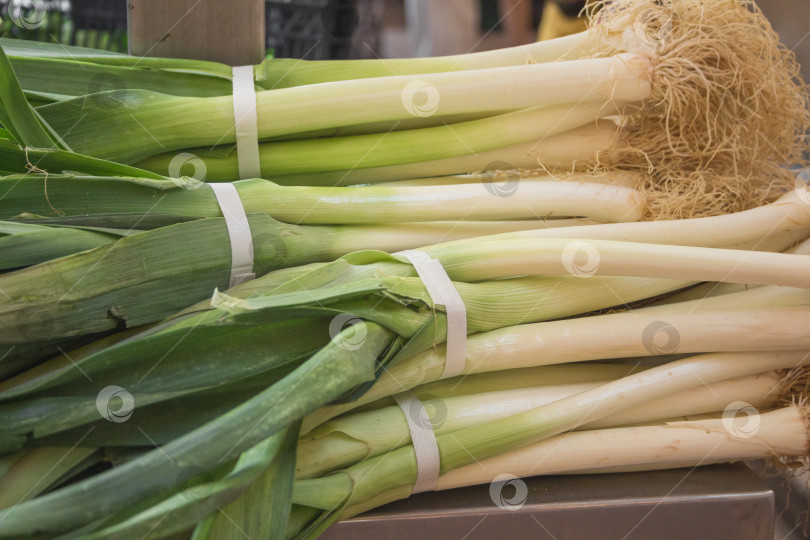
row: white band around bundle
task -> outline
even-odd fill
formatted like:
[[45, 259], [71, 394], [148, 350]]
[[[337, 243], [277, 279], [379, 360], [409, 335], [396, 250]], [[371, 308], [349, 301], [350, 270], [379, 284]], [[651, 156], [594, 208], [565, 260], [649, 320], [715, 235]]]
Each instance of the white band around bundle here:
[[415, 250], [408, 250], [396, 253], [405, 257], [411, 262], [425, 286], [434, 304], [444, 306], [447, 318], [446, 359], [442, 378], [446, 378], [460, 375], [465, 367], [466, 357], [467, 323], [466, 308], [461, 297], [440, 262], [432, 258], [426, 252]]
[[229, 288], [241, 283], [256, 278], [253, 272], [254, 260], [253, 243], [249, 223], [241, 200], [235, 187], [229, 183], [208, 183], [215, 195], [225, 220], [230, 239], [232, 260]]
[[413, 493], [434, 490], [440, 473], [440, 456], [436, 437], [424, 406], [411, 390], [392, 396], [402, 410], [406, 418], [414, 449], [417, 465], [417, 478], [412, 490]]
[[233, 103], [236, 138], [236, 143], [239, 174], [241, 179], [256, 178], [261, 177], [258, 141], [256, 96], [254, 84], [253, 65], [232, 67], [233, 93]]

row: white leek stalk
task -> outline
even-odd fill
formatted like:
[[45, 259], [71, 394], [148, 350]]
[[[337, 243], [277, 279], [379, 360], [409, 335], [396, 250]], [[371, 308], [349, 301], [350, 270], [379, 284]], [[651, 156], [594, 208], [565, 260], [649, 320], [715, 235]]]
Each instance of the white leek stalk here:
[[[392, 450], [410, 442], [408, 427], [401, 409], [397, 405], [340, 417], [320, 426], [298, 442], [297, 478], [319, 477], [325, 473]], [[423, 404], [428, 416], [420, 421], [431, 423], [433, 431], [439, 435], [517, 414], [599, 386], [600, 382], [579, 383], [493, 391], [454, 397], [438, 396], [415, 387], [414, 392]], [[719, 411], [734, 401], [743, 401], [761, 410], [774, 406], [782, 396], [780, 385], [784, 378], [782, 374], [772, 372], [719, 382], [690, 389], [602, 419], [590, 424], [585, 428], [620, 426]]]
[[[714, 353], [679, 360], [610, 382], [595, 388], [513, 416], [437, 436], [442, 473], [540, 441], [600, 419], [688, 389], [726, 379], [774, 370], [791, 369], [810, 363], [810, 354], [807, 350], [775, 353]], [[321, 478], [296, 482], [293, 498], [295, 504], [327, 509], [335, 507], [348, 499], [342, 518], [355, 515], [383, 502], [408, 497], [416, 478], [416, 461], [413, 447], [409, 445], [362, 462], [338, 473]]]
[[661, 425], [613, 428], [567, 433], [448, 472], [439, 477], [436, 489], [441, 490], [464, 486], [489, 483], [500, 474], [509, 474], [521, 477], [554, 474], [597, 473], [674, 467], [689, 467], [712, 463], [781, 456], [803, 456], [808, 452], [807, 413], [802, 407], [795, 405], [755, 415], [756, 430], [752, 432], [741, 430], [736, 435], [728, 419], [715, 419], [669, 422]]
[[[540, 141], [530, 141], [469, 155], [398, 165], [343, 170], [314, 173], [281, 175], [269, 170], [264, 177], [283, 185], [329, 185], [370, 184], [388, 181], [426, 177], [442, 178], [436, 175], [451, 175], [498, 169], [532, 169], [538, 167], [567, 171], [574, 165], [587, 166], [593, 159], [595, 154], [606, 152], [614, 145], [617, 136], [615, 123], [607, 120], [601, 120], [571, 130], [544, 138]], [[209, 166], [216, 166], [217, 160], [206, 160]]]
[[[496, 371], [601, 359], [650, 356], [660, 354], [735, 351], [766, 351], [810, 348], [810, 338], [806, 331], [810, 318], [810, 307], [745, 307], [746, 296], [740, 296], [725, 307], [716, 308], [713, 303], [718, 299], [705, 300], [703, 305], [668, 306], [672, 309], [648, 308], [627, 312], [515, 326], [468, 336], [466, 361], [464, 371], [466, 375]], [[328, 419], [379, 399], [439, 379], [444, 369], [446, 348], [442, 345], [392, 365], [365, 394], [353, 403], [327, 406], [305, 418], [302, 427], [303, 434]], [[810, 305], [810, 291], [784, 288], [784, 301], [800, 301]], [[746, 293], [757, 301], [761, 294], [759, 290]]]
[[[692, 246], [717, 247], [740, 249], [754, 249], [762, 251], [783, 251], [810, 235], [810, 200], [804, 192], [792, 191], [773, 203], [741, 212], [711, 217], [643, 222], [604, 226], [585, 226], [566, 230], [565, 238], [594, 240], [598, 239]], [[559, 237], [558, 233], [543, 231], [527, 231], [519, 233], [510, 233], [490, 240], [496, 241], [521, 238], [548, 238]]]

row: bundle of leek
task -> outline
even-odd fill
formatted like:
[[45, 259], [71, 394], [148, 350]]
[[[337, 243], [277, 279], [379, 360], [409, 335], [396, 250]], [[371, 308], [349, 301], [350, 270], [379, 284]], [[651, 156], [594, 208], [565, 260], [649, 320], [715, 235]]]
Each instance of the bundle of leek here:
[[[806, 96], [793, 55], [784, 49], [753, 1], [719, 0], [708, 10], [700, 0], [625, 0], [608, 4], [594, 16], [591, 30], [576, 37], [533, 46], [529, 65], [522, 51], [503, 51], [457, 63], [464, 70], [430, 73], [439, 66], [447, 70], [447, 59], [408, 64], [425, 68], [416, 74], [354, 79], [261, 91], [256, 95], [262, 176], [282, 183], [352, 181], [353, 171], [374, 180], [474, 171], [481, 166], [480, 159], [467, 163], [456, 158], [487, 153], [490, 157], [505, 149], [518, 160], [512, 166], [537, 166], [535, 155], [551, 156], [543, 147], [560, 148], [559, 136], [575, 148], [568, 157], [617, 167], [652, 169], [656, 180], [644, 184], [650, 191], [673, 194], [660, 212], [677, 215], [683, 202], [676, 196], [703, 195], [699, 205], [690, 200], [692, 212], [715, 213], [746, 206], [762, 199], [762, 189], [781, 176], [778, 165], [797, 161], [803, 146], [808, 117]], [[183, 97], [129, 88], [85, 95], [37, 107], [37, 112], [72, 150], [168, 174], [179, 152], [190, 151], [206, 164], [209, 180], [237, 178], [234, 115], [230, 97]], [[545, 163], [569, 168], [573, 163], [551, 159]], [[596, 120], [618, 116], [621, 122], [611, 125]], [[582, 137], [570, 135], [580, 127]]]
[[[0, 537], [64, 535], [89, 538], [162, 537], [194, 529], [195, 538], [221, 538], [236, 529], [258, 537], [315, 534], [336, 519], [410, 494], [416, 462], [399, 411], [390, 407], [390, 396], [409, 387], [446, 418], [437, 429], [442, 470], [439, 488], [460, 485], [470, 460], [486, 460], [487, 472], [529, 473], [520, 464], [562, 440], [548, 438], [567, 431], [575, 437], [636, 435], [633, 423], [654, 421], [648, 432], [693, 427], [662, 425], [670, 416], [717, 413], [731, 397], [765, 408], [785, 405], [783, 371], [807, 364], [807, 252], [779, 253], [810, 234], [810, 212], [805, 191], [746, 212], [703, 219], [573, 226], [567, 219], [549, 219], [542, 231], [529, 219], [549, 216], [624, 221], [647, 215], [714, 214], [770, 197], [799, 153], [808, 116], [806, 95], [795, 79], [796, 66], [752, 3], [720, 0], [708, 11], [699, 0], [623, 0], [604, 7], [588, 32], [564, 40], [464, 58], [397, 62], [397, 76], [380, 76], [380, 63], [352, 63], [344, 76], [324, 64], [303, 64], [283, 80], [272, 61], [257, 67], [259, 126], [263, 172], [274, 181], [254, 179], [234, 183], [250, 215], [256, 274], [267, 274], [191, 307], [229, 282], [228, 232], [211, 188], [182, 175], [178, 161], [205, 165], [205, 180], [236, 178], [229, 72], [223, 65], [145, 60], [86, 52], [71, 61], [48, 49], [0, 54], [0, 171], [0, 214], [13, 255], [0, 276], [0, 452], [0, 483], [12, 483], [0, 500]], [[444, 265], [467, 307], [468, 352], [464, 380], [441, 380], [447, 316], [403, 257], [374, 251], [348, 252], [374, 248], [390, 251], [447, 241], [424, 249]], [[418, 177], [538, 164], [570, 168], [595, 159], [612, 172], [587, 182], [521, 181], [521, 198], [500, 197], [469, 177], [410, 181], [396, 185], [318, 189], [293, 184], [352, 183]], [[651, 325], [673, 318], [686, 358], [636, 373], [624, 366], [544, 365], [666, 352], [644, 337]], [[652, 299], [702, 281], [764, 286], [692, 303], [697, 287], [664, 304], [625, 313], [566, 318]], [[780, 453], [804, 454], [803, 410], [787, 407], [764, 416], [786, 427], [768, 428]], [[82, 447], [60, 466], [47, 471], [41, 486], [22, 483], [65, 445]], [[733, 459], [767, 452], [733, 443], [711, 459]], [[709, 436], [665, 465], [693, 463], [696, 450], [717, 442]], [[48, 91], [39, 77], [45, 64], [67, 76]], [[607, 469], [661, 465], [618, 455]], [[109, 74], [129, 82], [109, 92], [92, 82]], [[627, 187], [613, 170], [650, 168]], [[688, 408], [665, 407], [661, 396], [679, 396]], [[583, 465], [557, 463], [545, 472], [581, 470]], [[563, 346], [546, 341], [555, 335], [578, 336]], [[386, 433], [367, 433], [364, 426], [388, 422]], [[114, 461], [113, 469], [90, 474], [99, 461]], [[717, 434], [717, 419], [693, 424]], [[480, 407], [497, 405], [502, 413], [471, 414]], [[152, 328], [139, 327], [185, 309]]]
[[[408, 262], [379, 252], [358, 252], [329, 264], [275, 272], [241, 287], [266, 287], [265, 292], [244, 299], [216, 294], [212, 310], [188, 313], [148, 331], [81, 356], [55, 359], [5, 382], [0, 395], [4, 446], [8, 452], [32, 444], [61, 445], [81, 438], [83, 446], [143, 445], [150, 440], [161, 448], [136, 455], [121, 465], [1, 512], [0, 534], [57, 534], [74, 530], [103, 537], [148, 528], [161, 521], [154, 534], [160, 536], [188, 528], [202, 516], [233, 500], [260, 471], [288, 474], [291, 486], [290, 457], [301, 418], [332, 401], [357, 397], [385, 366], [429, 349], [444, 340], [445, 313], [433, 303]], [[560, 318], [651, 297], [706, 279], [810, 288], [804, 271], [809, 256], [593, 240], [587, 244], [600, 255], [594, 278], [566, 276], [568, 247], [582, 242], [557, 239], [475, 240], [432, 247], [428, 251], [443, 262], [467, 306], [468, 331], [482, 332], [526, 322]], [[649, 370], [612, 383], [620, 394], [644, 382], [635, 403], [708, 382], [801, 365], [805, 352], [770, 352], [765, 340], [757, 346], [768, 352], [720, 353]], [[379, 500], [358, 476], [355, 493], [347, 492], [341, 475], [301, 481], [293, 500], [319, 508], [351, 496], [351, 513]], [[499, 420], [516, 429], [472, 455], [483, 458], [538, 439], [535, 421], [563, 400]], [[99, 397], [108, 388], [125, 389], [137, 405], [137, 422], [110, 422], [99, 416]], [[392, 460], [389, 496], [406, 494], [412, 460]], [[200, 501], [183, 496], [192, 470], [211, 480], [215, 494]], [[549, 427], [550, 435], [569, 428], [567, 422], [581, 417], [577, 409]], [[295, 510], [290, 526], [295, 530], [312, 511]], [[288, 513], [290, 498], [281, 486], [273, 494]], [[483, 424], [453, 431], [451, 439], [487, 426]], [[377, 462], [372, 458], [347, 469], [351, 472]], [[601, 400], [608, 391], [598, 387], [581, 394], [596, 393]], [[666, 377], [682, 364], [679, 378]], [[251, 490], [270, 485], [253, 482]], [[329, 511], [328, 520], [344, 514]], [[408, 454], [408, 445], [393, 451]], [[606, 414], [620, 409], [606, 406]], [[293, 392], [302, 386], [313, 391]], [[459, 466], [466, 462], [455, 453]]]
[[[103, 177], [30, 173], [0, 177], [0, 217], [15, 220], [6, 227], [18, 232], [3, 242], [12, 250], [3, 263], [9, 269], [34, 265], [0, 276], [0, 321], [0, 349], [7, 359], [0, 371], [5, 376], [23, 367], [15, 362], [25, 356], [29, 364], [84, 336], [151, 323], [210, 296], [213, 289], [228, 287], [231, 259], [228, 228], [212, 188], [194, 179], [156, 179], [140, 177]], [[277, 268], [329, 260], [359, 249], [401, 250], [444, 241], [547, 227], [555, 228], [593, 223], [640, 219], [645, 199], [633, 188], [595, 183], [606, 179], [589, 175], [573, 175], [566, 181], [524, 180], [520, 200], [496, 196], [485, 183], [436, 186], [390, 186], [327, 188], [285, 187], [257, 179], [233, 183], [249, 216], [255, 272], [258, 276]], [[43, 238], [46, 233], [51, 242], [23, 244], [22, 239]], [[29, 232], [35, 229], [42, 232], [36, 238]], [[39, 353], [29, 347], [38, 341]], [[47, 280], [56, 272], [61, 280]]]
[[[438, 423], [435, 429], [442, 471], [435, 489], [496, 482], [498, 478], [578, 472], [607, 472], [692, 466], [757, 457], [805, 456], [807, 452], [807, 410], [794, 402], [789, 389], [797, 377], [806, 380], [806, 372], [764, 374], [768, 369], [791, 369], [808, 364], [807, 350], [782, 353], [722, 353], [702, 355], [666, 363], [610, 382], [554, 392], [550, 387], [525, 392], [533, 402], [525, 407], [511, 401], [513, 396], [478, 394], [457, 398], [435, 399], [427, 404], [434, 412], [438, 403], [441, 413], [423, 421]], [[315, 473], [317, 477], [296, 480], [293, 490], [293, 505], [286, 536], [310, 539], [337, 520], [409, 495], [416, 478], [416, 457], [407, 430], [397, 434], [398, 425], [382, 430], [369, 430], [371, 416], [383, 416], [389, 411], [381, 409], [336, 420], [336, 444], [327, 445], [330, 451], [316, 457], [308, 455], [313, 443], [304, 440], [298, 451], [308, 469], [298, 474]], [[318, 477], [317, 471], [353, 461], [346, 448], [354, 442], [369, 451], [369, 457], [345, 469]], [[491, 412], [469, 417], [476, 404], [504, 406], [506, 416]], [[224, 528], [228, 507], [209, 519]], [[716, 413], [703, 418], [683, 419], [694, 411]], [[764, 398], [776, 392], [786, 392], [786, 399]], [[764, 407], [762, 414], [748, 402], [746, 398]], [[704, 402], [697, 406], [684, 400], [697, 398]]]

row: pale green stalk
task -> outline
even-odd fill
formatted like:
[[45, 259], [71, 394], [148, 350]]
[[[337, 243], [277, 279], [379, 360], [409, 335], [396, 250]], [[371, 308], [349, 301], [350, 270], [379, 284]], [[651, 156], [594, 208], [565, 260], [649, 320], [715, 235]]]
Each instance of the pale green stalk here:
[[[296, 478], [313, 478], [409, 444], [411, 440], [404, 414], [398, 406], [394, 405], [370, 411], [360, 412], [331, 420], [299, 440]], [[421, 417], [419, 421], [429, 423], [435, 434], [439, 435], [517, 414], [599, 386], [603, 381], [496, 390], [454, 397], [426, 392], [419, 387], [413, 390], [427, 411], [427, 418]], [[590, 429], [631, 425], [671, 418], [721, 411], [733, 401], [743, 401], [760, 410], [774, 406], [782, 395], [780, 388], [785, 374], [770, 372], [715, 383], [690, 389], [667, 397], [648, 402], [644, 406], [606, 417], [582, 427]]]
[[[94, 249], [0, 276], [0, 286], [6, 294], [0, 296], [0, 318], [7, 323], [0, 328], [1, 353], [9, 367], [15, 355], [32, 356], [18, 348], [20, 344], [42, 342], [155, 322], [210, 296], [214, 288], [227, 289], [230, 272], [230, 252], [221, 248], [229, 244], [227, 229], [222, 218], [211, 218], [169, 226], [135, 235]], [[458, 228], [451, 222], [423, 228], [417, 225], [378, 227], [312, 227], [281, 224], [262, 214], [251, 214], [250, 220], [255, 256], [254, 270], [260, 275], [276, 268], [329, 260], [359, 249], [382, 249], [395, 251], [466, 234], [479, 235], [482, 227]], [[595, 292], [602, 302], [608, 302], [607, 291], [601, 283], [596, 282], [580, 289], [586, 294]], [[651, 290], [650, 295], [661, 293], [662, 283], [656, 283]], [[62, 278], [57, 281], [41, 278], [58, 273]], [[45, 357], [57, 354], [59, 350], [53, 345]], [[503, 313], [513, 316], [509, 306], [503, 305]], [[14, 372], [28, 366], [24, 361]], [[411, 273], [412, 268], [403, 266], [405, 273]], [[664, 289], [678, 288], [669, 284]], [[518, 223], [516, 229], [526, 225]]]
[[[783, 251], [806, 238], [810, 232], [810, 201], [805, 194], [792, 191], [773, 203], [737, 213], [710, 217], [609, 225], [586, 226], [566, 229], [564, 237], [591, 240], [611, 240], [692, 246], [717, 247], [766, 251]], [[497, 241], [521, 238], [538, 238], [561, 237], [558, 231], [527, 231], [494, 237], [489, 240]]]
[[640, 407], [613, 414], [587, 424], [576, 429], [595, 429], [609, 427], [626, 426], [682, 417], [721, 412], [730, 404], [736, 401], [742, 401], [758, 410], [766, 410], [784, 403], [792, 397], [794, 379], [785, 371], [775, 371], [730, 379], [692, 388], [679, 393], [652, 400]]
[[[497, 112], [538, 107], [571, 109], [586, 103], [599, 109], [610, 109], [613, 103], [635, 103], [651, 96], [651, 59], [645, 55], [622, 54], [612, 57], [514, 66], [467, 71], [372, 78], [257, 92], [256, 99], [258, 136], [260, 140], [296, 133], [362, 124], [434, 116], [449, 116], [490, 111]], [[119, 106], [87, 106], [84, 97], [41, 107], [41, 114], [76, 152], [128, 163], [161, 152], [193, 147], [235, 143], [233, 103], [231, 96], [201, 98], [172, 96], [141, 91], [125, 91], [109, 100]], [[105, 137], [98, 137], [98, 129], [105, 128]], [[519, 142], [525, 139], [506, 141], [497, 146]]]
[[[296, 463], [296, 479], [316, 478], [335, 470], [348, 467], [363, 460], [377, 456], [411, 443], [408, 425], [401, 409], [395, 405], [340, 417], [323, 424], [299, 440]], [[429, 426], [438, 435], [502, 418], [561, 399], [598, 386], [599, 382], [556, 385], [495, 391], [455, 397], [448, 397], [425, 394], [419, 396], [427, 414], [417, 417], [420, 425]]]
[[[335, 236], [333, 245], [336, 253], [346, 253], [356, 249], [355, 241], [367, 241], [376, 246], [391, 246], [391, 250], [409, 249], [414, 246], [430, 245], [439, 241], [473, 238], [505, 232], [543, 228], [571, 227], [586, 224], [598, 224], [593, 220], [577, 219], [555, 219], [531, 221], [524, 220], [508, 221], [430, 222], [350, 227], [353, 236]], [[327, 263], [312, 263], [307, 265], [277, 270], [259, 279], [246, 282], [227, 290], [229, 295], [240, 298], [266, 292], [298, 276]], [[210, 298], [189, 307], [189, 310], [202, 310], [210, 308]]]
[[758, 286], [745, 290], [730, 292], [723, 294], [696, 298], [669, 305], [653, 305], [646, 307], [643, 312], [660, 316], [665, 313], [672, 313], [671, 318], [677, 318], [681, 313], [684, 318], [689, 317], [695, 312], [702, 309], [731, 311], [739, 308], [754, 309], [761, 311], [770, 308], [785, 308], [789, 306], [805, 306], [810, 304], [810, 290], [803, 288], [797, 288], [773, 286]]
[[[664, 305], [695, 300], [700, 300], [710, 297], [745, 291], [760, 286], [748, 284], [726, 283], [705, 283], [676, 293], [668, 296], [655, 303], [655, 305]], [[810, 240], [804, 240], [803, 242], [789, 249], [785, 250], [786, 253], [805, 254], [810, 254]], [[784, 296], [784, 292], [778, 288], [769, 287], [767, 291], [772, 291], [776, 296], [775, 300]], [[801, 297], [805, 294], [805, 290], [797, 290], [795, 293]]]
[[[611, 382], [591, 390], [497, 421], [459, 430], [437, 437], [443, 474], [459, 467], [546, 439], [584, 424], [644, 404], [648, 401], [721, 380], [781, 369], [791, 369], [810, 362], [810, 354], [806, 351], [774, 353], [715, 353], [680, 360]], [[409, 445], [361, 463], [339, 473], [323, 478], [296, 482], [293, 503], [327, 509], [341, 509], [338, 516], [345, 518], [369, 509], [369, 501], [378, 506], [382, 499], [393, 500], [407, 496], [416, 478], [416, 464], [413, 447]]]
[[[566, 238], [540, 238], [492, 241], [492, 236], [477, 240], [430, 248], [425, 251], [441, 261], [451, 279], [463, 281], [478, 281], [518, 275], [574, 275], [587, 278], [594, 275], [613, 276], [630, 276], [701, 281], [733, 282], [806, 288], [810, 287], [810, 276], [805, 275], [810, 262], [810, 256], [804, 255], [656, 244], [607, 240], [582, 240]], [[572, 227], [559, 231], [551, 231], [565, 237]]]
[[[638, 221], [645, 211], [645, 197], [633, 188], [584, 182], [529, 182], [504, 188], [483, 182], [441, 186], [400, 186], [318, 187], [282, 186], [260, 179], [233, 182], [246, 213], [266, 213], [278, 221], [297, 224], [367, 224], [447, 221], [472, 221], [542, 219], [549, 217], [584, 217], [603, 222]], [[60, 217], [94, 214], [157, 214], [177, 216], [177, 220], [204, 217], [222, 217], [222, 211], [213, 190], [206, 184], [185, 178], [174, 181], [68, 176], [14, 176], [0, 180], [0, 194], [8, 204], [6, 212], [0, 211], [0, 218], [10, 218], [23, 211], [39, 215], [48, 215], [58, 211]]]
[[743, 292], [753, 288], [762, 287], [759, 285], [754, 285], [735, 283], [724, 283], [708, 282], [678, 292], [670, 296], [661, 299], [654, 304], [658, 306], [669, 305], [695, 300], [699, 300], [731, 293]]
[[[445, 116], [483, 111], [516, 110], [539, 106], [546, 107], [592, 101], [603, 103], [608, 101], [633, 102], [645, 100], [651, 96], [650, 78], [651, 62], [646, 55], [620, 54], [611, 57], [523, 65], [431, 74], [423, 74], [344, 81], [257, 93], [258, 137], [262, 139], [302, 131], [434, 115]], [[232, 105], [227, 97], [206, 99], [205, 105], [215, 110]], [[223, 135], [233, 125], [232, 113], [221, 125]], [[232, 134], [223, 140], [206, 142], [202, 144], [235, 142]]]
[[[583, 383], [602, 382], [626, 376], [639, 370], [638, 366], [615, 363], [605, 363], [583, 364], [570, 363], [501, 370], [485, 373], [464, 374], [456, 377], [429, 382], [411, 389], [419, 398], [429, 399], [433, 397], [456, 397], [489, 392]], [[395, 404], [391, 398], [378, 400], [367, 405], [363, 410], [371, 410]]]
[[606, 55], [612, 52], [600, 34], [595, 32], [582, 32], [569, 36], [508, 48], [455, 55], [420, 58], [374, 59], [330, 61], [311, 61], [279, 58], [267, 61], [257, 67], [257, 78], [265, 88], [280, 88], [348, 79], [480, 69], [503, 66], [569, 60]]
[[644, 215], [645, 203], [643, 195], [631, 188], [587, 183], [539, 182], [520, 184], [518, 196], [513, 198], [500, 193], [496, 187], [481, 183], [444, 186], [412, 186], [400, 187], [379, 186], [332, 188], [292, 187], [275, 186], [272, 190], [260, 189], [254, 194], [249, 186], [242, 197], [249, 212], [266, 212], [280, 221], [305, 224], [386, 223], [431, 221], [520, 219], [555, 217], [583, 217], [608, 222], [637, 221]]
[[540, 182], [559, 182], [594, 183], [634, 188], [645, 178], [642, 174], [629, 171], [618, 171], [590, 173], [582, 172], [573, 172], [551, 173], [529, 176], [522, 176], [519, 171], [502, 170], [504, 171], [485, 171], [474, 173], [445, 176], [399, 180], [381, 183], [381, 185], [389, 185], [393, 187], [408, 186], [434, 186], [467, 184], [481, 182], [499, 185], [506, 187], [516, 184]]
[[[371, 168], [354, 168], [316, 173], [296, 173], [280, 175], [271, 170], [264, 173], [263, 177], [283, 185], [329, 185], [370, 184], [387, 181], [468, 173], [498, 169], [508, 169], [512, 168], [531, 169], [541, 167], [566, 171], [575, 165], [588, 166], [600, 152], [607, 152], [615, 143], [617, 132], [615, 123], [607, 120], [601, 120], [537, 141], [530, 141], [483, 152], [429, 161]], [[208, 167], [220, 167], [215, 170], [208, 169], [209, 178], [222, 177], [228, 173], [229, 168], [222, 169], [218, 164], [232, 161], [232, 157], [224, 160], [213, 157], [205, 159]], [[168, 160], [164, 160], [162, 168], [153, 169], [168, 172]]]
[[[604, 359], [650, 356], [660, 354], [735, 351], [762, 351], [810, 348], [810, 341], [805, 330], [810, 321], [810, 293], [805, 289], [766, 287], [767, 291], [756, 290], [737, 294], [735, 298], [714, 298], [677, 305], [563, 320], [521, 325], [468, 336], [464, 372], [466, 376], [494, 371]], [[364, 395], [352, 403], [326, 406], [304, 419], [302, 434], [329, 419], [379, 399], [441, 378], [445, 364], [446, 346], [440, 345], [436, 349], [423, 352], [390, 366]]]
[[[411, 389], [420, 399], [431, 399], [437, 396], [448, 397], [456, 397], [490, 392], [532, 388], [542, 386], [555, 386], [578, 383], [603, 382], [625, 376], [641, 369], [637, 366], [614, 363], [582, 364], [571, 363], [564, 364], [500, 370], [485, 373], [469, 374], [429, 382]], [[394, 405], [395, 401], [388, 396], [355, 408], [351, 413], [371, 411]]]
[[[302, 174], [395, 166], [471, 155], [531, 141], [533, 145], [548, 137], [596, 122], [600, 118], [617, 113], [617, 104], [603, 104], [584, 102], [574, 106], [538, 107], [457, 124], [386, 133], [308, 140], [298, 140], [260, 143], [259, 148], [262, 178], [291, 174]], [[134, 148], [129, 152], [110, 155], [98, 148], [99, 156], [128, 163], [140, 158], [147, 158], [137, 162], [138, 167], [166, 175], [177, 152], [164, 153], [150, 157], [151, 144], [145, 152]], [[226, 158], [208, 154], [199, 156], [206, 166], [208, 180], [231, 180], [239, 177], [237, 155], [232, 151]], [[600, 146], [579, 151], [590, 156], [605, 148]], [[426, 168], [423, 173], [410, 176], [426, 176], [438, 174]], [[192, 141], [186, 147], [205, 143]], [[84, 151], [94, 156], [92, 149]]]
[[[489, 483], [500, 474], [509, 474], [521, 477], [553, 474], [596, 473], [698, 466], [713, 463], [782, 456], [804, 456], [807, 452], [807, 412], [801, 407], [794, 405], [756, 415], [756, 431], [749, 438], [744, 430], [737, 437], [724, 418], [669, 422], [660, 425], [603, 429], [563, 434], [529, 446], [450, 471], [440, 477], [437, 484], [437, 490]], [[750, 421], [741, 414], [743, 423]]]

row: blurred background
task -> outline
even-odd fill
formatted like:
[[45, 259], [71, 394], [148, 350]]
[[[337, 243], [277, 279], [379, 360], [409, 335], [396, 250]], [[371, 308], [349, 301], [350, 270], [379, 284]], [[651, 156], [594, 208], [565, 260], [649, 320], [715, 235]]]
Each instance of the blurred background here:
[[[585, 0], [265, 0], [265, 43], [268, 56], [311, 59], [368, 58], [386, 58], [454, 54], [512, 46], [580, 31], [584, 23], [577, 17]], [[127, 52], [127, 0], [0, 0], [0, 36], [82, 46], [121, 52]], [[810, 501], [807, 487], [810, 480], [808, 473], [791, 478], [781, 469], [766, 469], [764, 463], [752, 464], [775, 492], [778, 521], [775, 540], [796, 540], [808, 538]], [[795, 51], [802, 68], [804, 80], [810, 82], [810, 0], [756, 0], [780, 36], [785, 46]]]
[[[457, 20], [449, 16], [439, 25], [439, 33], [468, 23], [463, 15], [473, 9], [478, 4], [479, 24], [472, 38], [458, 39], [456, 47], [446, 54], [462, 53], [468, 50], [485, 50], [524, 43], [537, 37], [538, 29], [542, 30], [541, 37], [546, 38], [579, 30], [578, 25], [570, 23], [574, 18], [565, 15], [576, 15], [585, 2], [575, 0], [451, 0], [446, 4], [455, 4]], [[802, 67], [805, 80], [810, 82], [810, 0], [755, 0], [771, 21], [786, 46], [795, 51]], [[419, 55], [408, 35], [406, 6], [411, 0], [374, 0], [370, 3], [380, 2], [385, 4], [381, 39], [376, 52], [381, 57], [398, 57]], [[368, 56], [370, 47], [359, 47], [355, 46], [357, 56]], [[414, 0], [414, 4], [432, 5], [436, 2]], [[373, 45], [374, 41], [367, 41], [367, 45]], [[462, 34], [463, 29], [453, 29]], [[463, 45], [471, 42], [466, 50]]]
[[[266, 48], [268, 56], [314, 59], [345, 58], [386, 58], [454, 54], [522, 44], [540, 38], [546, 39], [582, 30], [582, 21], [576, 18], [586, 0], [266, 0], [265, 13]], [[127, 0], [0, 0], [0, 35], [83, 46], [122, 52], [127, 51]], [[803, 68], [805, 80], [810, 80], [810, 0], [756, 0], [773, 24], [785, 45], [795, 51]]]

